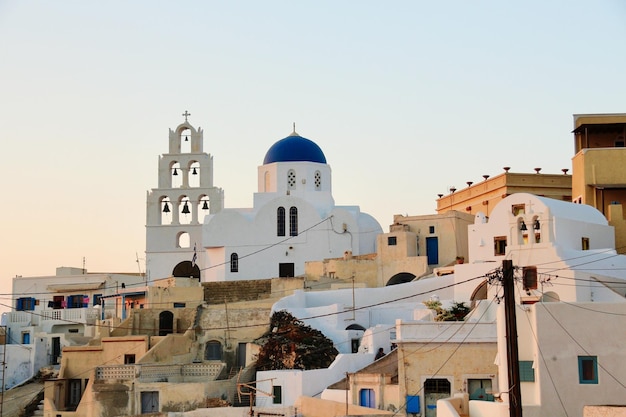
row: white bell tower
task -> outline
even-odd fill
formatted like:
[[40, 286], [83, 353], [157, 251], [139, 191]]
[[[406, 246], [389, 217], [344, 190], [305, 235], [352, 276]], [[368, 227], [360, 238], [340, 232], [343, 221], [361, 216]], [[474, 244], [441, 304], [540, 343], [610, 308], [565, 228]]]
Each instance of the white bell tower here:
[[201, 128], [196, 129], [188, 122], [189, 112], [184, 112], [185, 121], [174, 130], [169, 129], [169, 152], [160, 156], [158, 164], [158, 186], [147, 193], [146, 237], [146, 269], [149, 282], [173, 276], [184, 277], [194, 277], [202, 281], [202, 273], [206, 260], [205, 252], [202, 246], [202, 230], [204, 215], [218, 213], [223, 207], [223, 189], [213, 186], [213, 157], [203, 151], [203, 132]]

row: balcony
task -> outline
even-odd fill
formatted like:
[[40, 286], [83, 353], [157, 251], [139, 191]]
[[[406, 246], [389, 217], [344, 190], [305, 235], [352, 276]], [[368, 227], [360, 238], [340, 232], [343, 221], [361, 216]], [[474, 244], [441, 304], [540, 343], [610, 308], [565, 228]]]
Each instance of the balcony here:
[[104, 382], [124, 381], [128, 381], [136, 379], [140, 382], [194, 382], [215, 380], [225, 367], [225, 363], [221, 362], [209, 362], [211, 363], [173, 364], [141, 364], [101, 366], [96, 368], [96, 380]]

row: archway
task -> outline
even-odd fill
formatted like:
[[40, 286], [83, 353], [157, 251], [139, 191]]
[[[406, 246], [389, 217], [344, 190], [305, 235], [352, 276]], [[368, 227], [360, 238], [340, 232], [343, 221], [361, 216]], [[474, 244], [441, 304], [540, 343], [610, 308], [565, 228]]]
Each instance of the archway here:
[[200, 270], [198, 265], [193, 265], [191, 261], [183, 261], [178, 263], [173, 270], [172, 274], [174, 277], [178, 277], [195, 278], [200, 279]]
[[402, 272], [392, 276], [387, 283], [386, 286], [395, 285], [409, 282], [413, 281], [414, 278], [415, 280], [416, 275], [406, 272]]
[[471, 302], [471, 306], [472, 310], [474, 308], [476, 304], [476, 300], [482, 300], [487, 299], [488, 291], [487, 280], [484, 280], [475, 288], [470, 298]]
[[169, 311], [164, 311], [159, 314], [159, 336], [165, 336], [169, 334], [173, 333], [173, 313]]

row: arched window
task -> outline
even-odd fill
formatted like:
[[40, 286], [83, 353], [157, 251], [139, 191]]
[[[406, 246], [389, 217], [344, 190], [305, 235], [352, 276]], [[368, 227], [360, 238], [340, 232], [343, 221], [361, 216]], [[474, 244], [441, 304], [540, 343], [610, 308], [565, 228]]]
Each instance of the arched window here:
[[159, 207], [160, 211], [159, 215], [160, 217], [160, 224], [164, 225], [168, 224], [172, 224], [173, 218], [171, 212], [173, 207], [169, 197], [165, 196], [161, 198]]
[[294, 170], [289, 170], [287, 175], [288, 189], [289, 190], [295, 190], [296, 188], [296, 174]]
[[316, 171], [314, 175], [314, 181], [315, 189], [316, 191], [320, 191], [322, 187], [321, 186], [321, 175], [320, 171]]
[[191, 151], [191, 130], [189, 129], [185, 129], [180, 132], [181, 147], [181, 153], [190, 153]]
[[277, 212], [277, 236], [285, 236], [285, 208], [283, 207], [278, 207]]
[[236, 253], [232, 253], [230, 257], [230, 272], [238, 272], [238, 254]]
[[222, 360], [222, 344], [218, 341], [209, 341], [205, 346], [205, 360]]
[[298, 234], [298, 211], [296, 207], [291, 207], [289, 212], [290, 216], [289, 221], [290, 219], [290, 236], [297, 236]]
[[190, 237], [189, 233], [182, 231], [184, 232], [180, 232], [177, 234], [176, 243], [176, 247], [181, 248], [189, 248], [190, 246]]
[[179, 162], [172, 162], [170, 168], [170, 180], [171, 188], [178, 188], [182, 186], [183, 182], [182, 177], [183, 179], [183, 175], [181, 167]]

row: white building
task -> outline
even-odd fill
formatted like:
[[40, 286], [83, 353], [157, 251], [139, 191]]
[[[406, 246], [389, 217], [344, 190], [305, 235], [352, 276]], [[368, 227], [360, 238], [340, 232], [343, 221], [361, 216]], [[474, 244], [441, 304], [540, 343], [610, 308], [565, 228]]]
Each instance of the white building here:
[[185, 121], [174, 130], [169, 130], [169, 152], [160, 156], [158, 164], [158, 187], [151, 190], [147, 195], [146, 234], [146, 266], [149, 282], [173, 276], [201, 278], [201, 272], [207, 263], [202, 246], [202, 222], [205, 214], [215, 213], [223, 209], [223, 190], [213, 185], [213, 157], [203, 151], [203, 132], [201, 128], [195, 129], [187, 120], [189, 114], [185, 111]]
[[[488, 219], [478, 213], [475, 224], [469, 227], [470, 263], [456, 266], [455, 273], [458, 280], [496, 270], [504, 259], [511, 259], [515, 270], [515, 293], [519, 356], [521, 398], [524, 416], [582, 416], [584, 405], [626, 404], [626, 352], [621, 348], [626, 334], [622, 328], [626, 311], [626, 256], [617, 254], [614, 245], [614, 231], [602, 214], [593, 207], [520, 193], [512, 195], [501, 201]], [[469, 401], [469, 416], [509, 416], [507, 348], [502, 305], [492, 303], [498, 310], [498, 354], [496, 360], [499, 370], [497, 391], [504, 402]], [[438, 403], [438, 416], [457, 416], [458, 399]], [[503, 293], [498, 282], [493, 280], [488, 287], [488, 300], [494, 300]]]
[[[582, 416], [583, 405], [602, 404], [625, 404], [626, 353], [621, 347], [624, 341], [623, 320], [626, 313], [626, 257], [615, 252], [613, 229], [595, 208], [527, 194], [514, 194], [501, 201], [488, 218], [479, 213], [474, 224], [469, 226], [469, 263], [454, 265], [454, 274], [381, 288], [362, 289], [348, 290], [320, 292], [299, 292], [276, 303], [273, 310], [286, 310], [332, 339], [341, 354], [328, 370], [302, 371], [268, 371], [257, 374], [260, 380], [275, 378], [270, 382], [259, 383], [258, 387], [268, 392], [279, 388], [283, 404], [274, 404], [271, 397], [260, 395], [256, 404], [264, 406], [285, 406], [300, 395], [319, 396], [320, 386], [333, 384], [342, 372], [351, 372], [360, 363], [359, 356], [369, 356], [379, 347], [387, 348], [388, 344], [442, 344], [432, 352], [445, 364], [469, 358], [456, 369], [447, 369], [445, 374], [428, 373], [406, 376], [412, 383], [407, 385], [404, 377], [399, 378], [399, 404], [419, 396], [420, 412], [430, 416], [458, 417], [461, 410], [473, 417], [507, 416], [509, 412], [507, 357], [502, 304], [497, 302], [502, 295], [502, 287], [496, 277], [504, 259], [512, 260], [515, 268], [518, 336], [522, 399], [525, 416]], [[465, 322], [442, 325], [433, 322], [420, 303], [436, 293], [443, 303], [482, 301]], [[451, 400], [432, 402], [427, 396], [433, 379], [449, 382], [447, 396], [462, 394]], [[485, 398], [502, 398], [502, 402], [466, 401], [477, 381], [488, 384]], [[482, 341], [496, 345], [495, 349], [465, 347], [458, 349], [446, 344]], [[482, 372], [472, 371], [472, 354], [480, 354], [481, 350], [494, 356], [481, 358]], [[492, 376], [484, 372], [485, 364], [498, 364], [498, 372]], [[411, 355], [398, 362], [399, 367], [418, 359], [418, 355]], [[308, 372], [316, 379], [313, 387], [298, 381], [309, 380]], [[449, 362], [444, 358], [446, 350], [459, 357]], [[350, 354], [355, 337], [359, 346], [358, 353]], [[339, 402], [344, 395], [328, 393]], [[438, 391], [434, 397], [442, 398], [446, 393]], [[445, 333], [446, 328], [449, 334], [454, 328], [455, 339]], [[419, 354], [423, 365], [429, 359]]]
[[258, 192], [254, 194], [253, 207], [242, 209], [226, 209], [206, 217], [203, 232], [203, 242], [207, 259], [203, 276], [204, 281], [226, 281], [299, 276], [304, 274], [304, 262], [342, 256], [346, 253], [357, 255], [375, 252], [376, 235], [383, 231], [377, 221], [369, 215], [361, 212], [358, 206], [336, 206], [333, 200], [331, 170], [324, 154], [317, 144], [300, 136], [294, 131], [291, 135], [275, 143], [266, 153], [263, 164], [258, 169]]
[[91, 274], [80, 268], [59, 267], [54, 276], [22, 277], [13, 278], [12, 293], [18, 295], [13, 310], [3, 314], [3, 323], [6, 327], [6, 365], [4, 377], [5, 384], [4, 388], [8, 389], [30, 379], [43, 367], [59, 367], [63, 347], [86, 344], [97, 332], [98, 320], [117, 318], [119, 322], [118, 311], [122, 309], [114, 303], [104, 301], [107, 297], [115, 294], [123, 288], [131, 290], [144, 288], [144, 277], [136, 275], [114, 274]]

